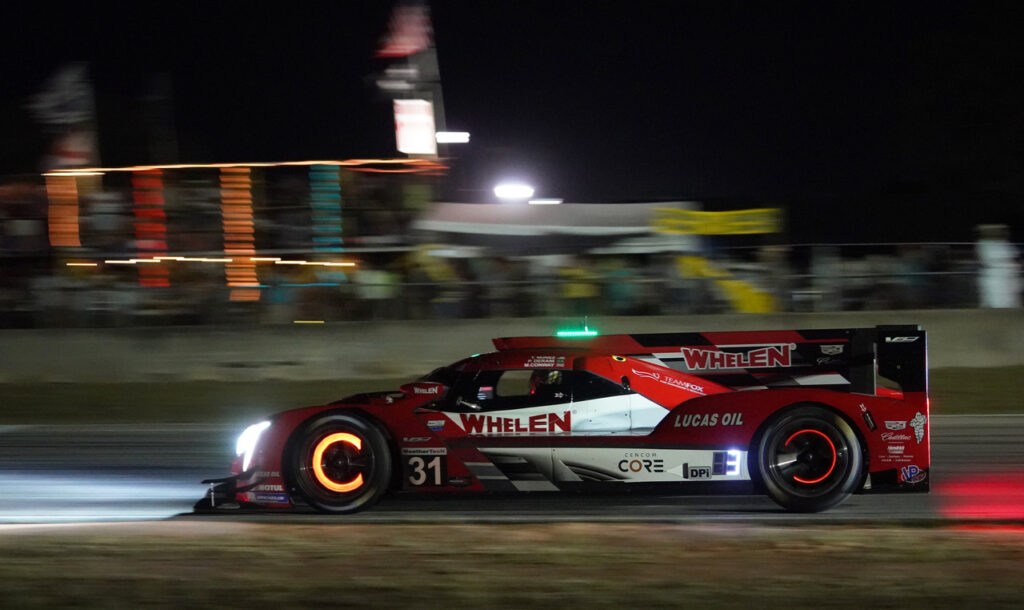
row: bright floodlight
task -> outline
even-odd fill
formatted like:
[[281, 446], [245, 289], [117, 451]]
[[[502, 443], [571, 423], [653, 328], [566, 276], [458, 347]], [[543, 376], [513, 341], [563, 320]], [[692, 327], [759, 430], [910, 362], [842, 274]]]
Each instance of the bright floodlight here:
[[435, 133], [436, 142], [444, 144], [455, 144], [468, 143], [470, 139], [470, 135], [469, 132], [442, 132], [444, 131]]
[[521, 200], [528, 199], [534, 195], [534, 188], [525, 184], [517, 183], [505, 183], [499, 185], [494, 188], [494, 192], [497, 197], [501, 199], [514, 200]]

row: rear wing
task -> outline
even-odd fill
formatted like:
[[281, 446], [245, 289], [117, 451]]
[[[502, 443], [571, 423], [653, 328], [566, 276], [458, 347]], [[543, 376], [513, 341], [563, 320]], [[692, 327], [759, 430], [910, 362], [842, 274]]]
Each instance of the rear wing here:
[[876, 394], [879, 384], [904, 392], [927, 392], [927, 333], [914, 324], [868, 328], [773, 331], [733, 331], [698, 333], [662, 333], [573, 337], [510, 337], [492, 339], [497, 350], [520, 349], [573, 348], [634, 357], [707, 379], [736, 390], [776, 387], [821, 387], [839, 391]]

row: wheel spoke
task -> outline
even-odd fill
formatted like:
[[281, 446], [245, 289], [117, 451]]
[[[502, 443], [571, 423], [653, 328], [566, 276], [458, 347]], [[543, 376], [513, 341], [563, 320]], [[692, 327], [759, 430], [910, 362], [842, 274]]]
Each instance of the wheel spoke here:
[[372, 455], [363, 454], [349, 459], [347, 463], [350, 466], [356, 467], [361, 470], [364, 470], [372, 466], [373, 460]]
[[775, 455], [775, 465], [779, 470], [784, 471], [788, 470], [797, 465], [798, 465], [798, 458], [799, 454], [798, 450], [793, 452], [780, 452]]

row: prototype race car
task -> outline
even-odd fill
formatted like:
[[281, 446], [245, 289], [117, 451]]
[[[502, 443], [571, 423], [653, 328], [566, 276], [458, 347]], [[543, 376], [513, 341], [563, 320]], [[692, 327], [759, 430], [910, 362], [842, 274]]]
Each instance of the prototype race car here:
[[882, 326], [874, 328], [785, 331], [679, 333], [562, 337], [518, 337], [493, 339], [497, 351], [460, 360], [391, 392], [359, 394], [329, 404], [281, 412], [246, 429], [239, 438], [230, 477], [203, 481], [212, 488], [196, 509], [222, 507], [292, 508], [307, 506], [327, 513], [351, 513], [368, 507], [385, 492], [534, 492], [595, 489], [762, 492], [787, 510], [807, 512], [830, 509], [855, 492], [927, 492], [929, 487], [929, 410], [925, 332], [914, 326]]

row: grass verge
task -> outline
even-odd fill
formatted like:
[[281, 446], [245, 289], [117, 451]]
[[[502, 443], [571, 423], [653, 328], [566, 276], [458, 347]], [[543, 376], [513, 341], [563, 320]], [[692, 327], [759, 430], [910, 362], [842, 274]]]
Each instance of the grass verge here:
[[891, 528], [809, 528], [660, 525], [561, 524], [543, 525], [361, 525], [311, 526], [181, 522], [100, 526], [50, 533], [0, 534], [0, 577], [6, 607], [134, 608], [139, 607], [372, 607], [376, 608], [461, 607], [713, 608], [874, 607], [878, 608], [1019, 607], [1024, 588], [1019, 572], [1024, 562], [1024, 533], [1018, 529], [995, 532], [943, 529]]
[[[358, 392], [393, 389], [410, 380], [405, 378], [310, 382], [267, 381], [257, 382], [165, 382], [110, 384], [0, 384], [0, 424], [150, 422], [233, 422], [295, 407], [324, 403]], [[952, 368], [933, 370], [930, 376], [933, 413], [954, 414], [1019, 412], [1019, 396], [1024, 393], [1024, 366], [996, 368]]]

